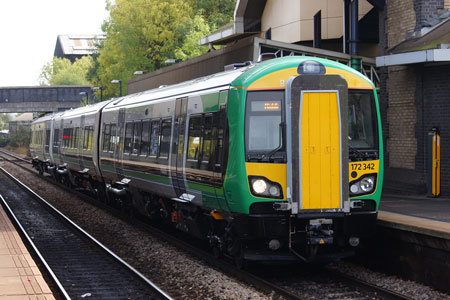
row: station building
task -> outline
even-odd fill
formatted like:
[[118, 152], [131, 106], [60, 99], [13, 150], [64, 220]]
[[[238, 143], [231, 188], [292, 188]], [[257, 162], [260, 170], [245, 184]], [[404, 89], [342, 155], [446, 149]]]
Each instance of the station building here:
[[[292, 55], [309, 55], [327, 58], [353, 66], [371, 79], [378, 88], [382, 120], [385, 151], [385, 190], [390, 193], [429, 194], [431, 190], [430, 181], [429, 158], [431, 154], [428, 143], [431, 128], [437, 128], [441, 136], [440, 184], [441, 196], [450, 198], [450, 63], [450, 21], [449, 16], [450, 0], [345, 0], [341, 1], [329, 0], [310, 1], [306, 0], [237, 0], [233, 21], [200, 40], [200, 44], [209, 45], [210, 51], [204, 55], [131, 79], [128, 83], [128, 93], [134, 93], [219, 72], [238, 63]], [[217, 45], [226, 46], [217, 50]]]
[[73, 64], [77, 58], [78, 60], [84, 56], [94, 54], [97, 50], [99, 42], [100, 42], [106, 38], [104, 35], [79, 35], [58, 35], [55, 47], [54, 54], [55, 57], [69, 59]]

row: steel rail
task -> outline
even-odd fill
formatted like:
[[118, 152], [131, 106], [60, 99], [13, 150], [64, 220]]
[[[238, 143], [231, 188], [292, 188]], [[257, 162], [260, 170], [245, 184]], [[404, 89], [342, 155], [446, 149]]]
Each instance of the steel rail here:
[[[174, 300], [155, 284], [138, 271], [133, 267], [126, 262], [112, 251], [97, 240], [91, 235], [84, 230], [67, 217], [56, 208], [30, 188], [23, 183], [13, 175], [4, 169], [5, 168], [0, 167], [0, 170], [10, 178], [16, 183], [30, 194], [41, 203], [48, 208], [60, 218], [62, 219], [77, 231], [105, 252], [107, 253], [114, 259], [124, 266], [130, 271], [143, 281], [160, 295], [161, 299]], [[53, 271], [50, 273], [54, 275]]]
[[[93, 201], [93, 199], [85, 194], [77, 192], [77, 195], [84, 200], [99, 207], [110, 210], [114, 215], [143, 228], [162, 239], [180, 248], [211, 265], [229, 274], [235, 278], [246, 283], [254, 286], [261, 291], [269, 293], [273, 291], [288, 300], [305, 300], [301, 296], [297, 295], [258, 276], [243, 270], [238, 269], [228, 261], [218, 259], [211, 253], [180, 239], [169, 233], [156, 227], [135, 219], [131, 219], [117, 213], [117, 209], [112, 208], [98, 201]], [[338, 271], [333, 271], [329, 268], [327, 271], [331, 273], [338, 278], [346, 282], [367, 292], [373, 292], [388, 300], [412, 300], [414, 299], [395, 292], [358, 279], [342, 273]], [[40, 177], [59, 186], [68, 191], [74, 192], [70, 188], [56, 182], [47, 176]], [[10, 161], [36, 175], [39, 175], [32, 170], [21, 165], [16, 162]]]
[[[6, 209], [6, 211], [10, 217], [11, 217], [15, 224], [20, 230], [20, 235], [24, 236], [39, 260], [45, 268], [47, 273], [49, 274], [51, 278], [58, 288], [60, 293], [64, 296], [65, 299], [71, 299], [67, 292], [64, 288], [59, 280], [54, 273], [30, 237], [7, 203], [0, 193], [0, 197], [2, 204]], [[0, 168], [3, 172], [3, 168]]]

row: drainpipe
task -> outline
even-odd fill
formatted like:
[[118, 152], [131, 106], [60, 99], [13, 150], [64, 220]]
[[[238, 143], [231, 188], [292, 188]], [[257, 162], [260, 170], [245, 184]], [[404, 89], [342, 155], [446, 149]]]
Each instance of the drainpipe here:
[[359, 52], [358, 45], [359, 34], [358, 21], [358, 0], [353, 0], [351, 4], [350, 5], [351, 16], [350, 17], [351, 21], [350, 42], [350, 55], [352, 56], [351, 61], [351, 67], [358, 71], [361, 71], [361, 58], [357, 57]]

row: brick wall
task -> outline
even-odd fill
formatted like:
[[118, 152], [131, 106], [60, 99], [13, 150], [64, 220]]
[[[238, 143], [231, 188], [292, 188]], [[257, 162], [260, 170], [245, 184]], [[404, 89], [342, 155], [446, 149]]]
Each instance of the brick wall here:
[[[389, 67], [385, 76], [386, 84], [386, 92], [381, 95], [387, 99], [382, 99], [382, 102], [387, 103], [385, 110], [386, 115], [384, 127], [387, 128], [386, 151], [387, 162], [386, 167], [407, 169], [414, 170], [417, 145], [415, 134], [416, 113], [415, 100], [416, 88], [415, 90], [416, 75], [414, 69], [409, 67]], [[387, 4], [385, 15], [386, 20], [385, 53], [390, 48], [405, 40], [407, 34], [413, 31], [416, 24], [416, 16], [414, 8], [415, 0], [393, 0], [386, 2]]]
[[418, 110], [423, 109], [423, 129], [418, 138], [424, 146], [422, 153], [423, 157], [417, 156], [417, 162], [422, 162], [423, 166], [423, 171], [426, 175], [426, 169], [425, 165], [427, 156], [430, 155], [427, 151], [425, 140], [427, 132], [434, 127], [440, 128], [441, 142], [441, 197], [450, 197], [450, 108], [450, 66], [442, 65], [444, 66], [423, 67], [422, 75], [423, 89], [423, 103], [417, 102]]
[[387, 47], [390, 48], [405, 40], [407, 33], [413, 32], [416, 24], [415, 0], [390, 0], [386, 2], [386, 25], [387, 43]]
[[415, 135], [416, 113], [415, 98], [416, 88], [415, 90], [416, 76], [414, 68], [410, 67], [389, 67], [389, 79], [387, 83], [387, 87], [389, 96], [389, 106], [387, 112], [387, 119], [389, 130], [389, 136], [387, 140], [387, 151], [389, 155], [389, 167], [415, 170], [415, 160], [417, 149], [417, 143]]
[[[386, 192], [417, 193], [422, 194], [426, 192], [428, 150], [427, 145], [427, 132], [434, 127], [438, 127], [441, 131], [441, 197], [450, 197], [450, 70], [450, 66], [426, 66], [422, 64], [380, 68], [381, 81], [380, 100], [381, 115], [385, 144], [385, 188]], [[380, 49], [381, 55], [389, 55], [389, 49], [405, 40], [407, 35], [422, 27], [422, 22], [441, 13], [443, 9], [450, 9], [450, 0], [392, 0], [386, 2], [385, 10], [380, 15], [380, 23], [384, 22], [384, 26], [380, 26]]]
[[431, 18], [436, 17], [441, 13], [445, 6], [446, 3], [448, 8], [450, 5], [450, 1], [446, 0], [415, 0], [414, 8], [416, 12], [417, 17], [416, 18], [416, 29], [420, 29], [423, 25], [424, 21]]

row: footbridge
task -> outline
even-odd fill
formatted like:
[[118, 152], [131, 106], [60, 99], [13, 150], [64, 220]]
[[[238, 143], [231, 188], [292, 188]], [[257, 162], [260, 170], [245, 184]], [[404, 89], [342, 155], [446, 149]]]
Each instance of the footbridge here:
[[0, 113], [38, 112], [55, 112], [73, 108], [79, 107], [82, 101], [88, 99], [93, 96], [91, 87], [87, 85], [85, 86], [47, 86], [25, 87], [0, 87]]

